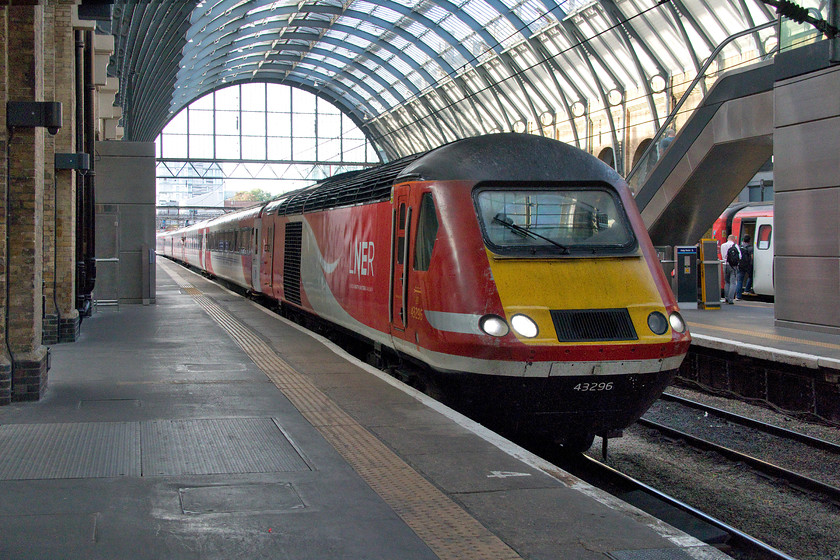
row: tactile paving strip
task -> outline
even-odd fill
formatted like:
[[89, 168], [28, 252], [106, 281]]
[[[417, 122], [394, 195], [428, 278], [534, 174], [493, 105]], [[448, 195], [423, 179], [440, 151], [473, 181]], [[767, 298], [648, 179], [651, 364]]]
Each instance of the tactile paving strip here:
[[440, 559], [479, 560], [512, 560], [522, 558], [485, 527], [408, 465], [273, 351], [270, 346], [221, 307], [167, 266], [166, 270], [185, 292], [193, 296], [196, 301], [214, 320], [218, 322], [301, 412], [344, 457], [354, 469], [432, 550]]

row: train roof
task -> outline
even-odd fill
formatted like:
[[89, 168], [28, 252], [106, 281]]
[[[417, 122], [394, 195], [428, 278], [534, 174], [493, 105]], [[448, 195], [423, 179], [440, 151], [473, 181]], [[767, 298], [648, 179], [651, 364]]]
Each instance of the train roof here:
[[389, 200], [393, 184], [407, 180], [533, 181], [604, 181], [614, 185], [624, 182], [622, 178], [608, 165], [586, 152], [558, 141], [530, 134], [502, 133], [462, 139], [428, 151], [409, 156], [372, 168], [339, 174], [312, 186], [287, 193], [268, 203], [265, 207], [264, 213], [286, 215]]
[[764, 201], [742, 202], [738, 202], [734, 202], [723, 211], [718, 219], [722, 219], [731, 224], [736, 215], [743, 213], [766, 212], [772, 211], [774, 207], [774, 201]]
[[388, 200], [391, 194], [391, 189], [397, 177], [405, 166], [425, 154], [421, 153], [409, 156], [378, 166], [362, 170], [347, 172], [331, 177], [315, 185], [284, 194], [268, 204], [265, 209], [265, 213], [277, 213], [281, 215], [297, 214], [331, 208]]
[[624, 184], [624, 180], [608, 165], [585, 151], [556, 140], [532, 134], [502, 133], [474, 137], [454, 142], [433, 150], [405, 167], [399, 179], [413, 177], [428, 180], [513, 181], [523, 182], [534, 181], [603, 181], [613, 185]]
[[475, 182], [498, 181], [518, 182], [541, 181], [578, 181], [593, 182], [602, 181], [616, 186], [626, 183], [609, 165], [584, 151], [556, 140], [530, 134], [500, 133], [458, 140], [429, 151], [407, 156], [389, 163], [366, 169], [341, 173], [310, 186], [286, 193], [264, 204], [193, 225], [180, 232], [239, 219], [252, 214], [256, 217], [261, 213], [287, 215], [389, 200], [393, 184], [408, 180], [466, 180]]

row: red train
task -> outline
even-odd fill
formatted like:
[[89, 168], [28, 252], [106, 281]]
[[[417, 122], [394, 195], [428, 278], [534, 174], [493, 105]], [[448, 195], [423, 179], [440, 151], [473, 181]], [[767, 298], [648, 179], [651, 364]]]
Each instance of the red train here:
[[752, 289], [755, 294], [766, 296], [774, 296], [774, 206], [773, 202], [755, 202], [749, 203], [739, 202], [729, 206], [714, 223], [712, 231], [713, 236], [718, 242], [718, 249], [730, 233], [735, 235], [739, 244], [745, 235], [749, 235], [753, 250]]
[[338, 175], [310, 187], [289, 193], [263, 205], [158, 236], [158, 252], [274, 299], [286, 314], [315, 318], [369, 343], [385, 365], [410, 362], [446, 400], [503, 434], [538, 433], [577, 450], [588, 448], [596, 434], [611, 435], [633, 423], [668, 385], [687, 352], [690, 338], [631, 195], [623, 179], [595, 157], [557, 141], [526, 134], [497, 134], [462, 140], [371, 169]]

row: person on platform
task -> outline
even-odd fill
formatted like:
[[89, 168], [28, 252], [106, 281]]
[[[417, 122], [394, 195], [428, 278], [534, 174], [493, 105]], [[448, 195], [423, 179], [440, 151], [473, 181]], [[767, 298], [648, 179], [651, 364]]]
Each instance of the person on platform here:
[[741, 257], [739, 261], [737, 273], [737, 281], [735, 293], [735, 297], [736, 301], [740, 300], [744, 293], [750, 292], [752, 287], [753, 251], [750, 235], [744, 235], [740, 247], [740, 253]]
[[734, 304], [735, 293], [737, 282], [737, 272], [741, 254], [734, 234], [730, 234], [726, 242], [721, 245], [721, 256], [724, 268], [724, 297], [727, 304]]

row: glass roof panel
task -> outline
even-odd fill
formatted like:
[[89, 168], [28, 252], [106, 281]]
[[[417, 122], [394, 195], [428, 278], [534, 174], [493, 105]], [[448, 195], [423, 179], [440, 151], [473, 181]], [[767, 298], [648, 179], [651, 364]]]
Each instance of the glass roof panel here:
[[370, 22], [366, 20], [356, 20], [348, 18], [343, 18], [339, 21], [345, 21], [348, 26], [365, 32], [377, 36], [381, 34], [385, 30], [380, 26]]
[[514, 44], [522, 40], [519, 30], [512, 25], [509, 20], [501, 15], [498, 10], [483, 0], [472, 0], [462, 5], [462, 10], [482, 26], [494, 39], [496, 45], [500, 45], [504, 48], [508, 48]]
[[[275, 80], [317, 89], [348, 112], [366, 131], [386, 136], [396, 126], [407, 127], [429, 111], [418, 131], [400, 131], [401, 142], [428, 142], [490, 128], [509, 129], [511, 123], [526, 117], [531, 122], [545, 108], [564, 113], [564, 101], [600, 104], [600, 88], [619, 86], [640, 99], [645, 95], [642, 79], [661, 73], [670, 76], [692, 75], [696, 60], [702, 61], [716, 44], [733, 33], [774, 16], [759, 0], [681, 0], [678, 7], [669, 3], [653, 4], [648, 0], [567, 0], [553, 13], [554, 0], [207, 0], [193, 8], [173, 5], [184, 21], [179, 25], [166, 24], [157, 3], [116, 0], [114, 28], [120, 31], [116, 69], [119, 76], [150, 80], [143, 91], [134, 92], [123, 114], [140, 111], [168, 113], [160, 104], [172, 112], [224, 82], [258, 79]], [[166, 66], [153, 57], [129, 59], [132, 53], [152, 53], [167, 36], [178, 39], [167, 49], [173, 61], [171, 74], [154, 71], [153, 59], [161, 69]], [[756, 37], [746, 36], [725, 49], [724, 57], [755, 55]], [[144, 129], [136, 135], [128, 124], [129, 138], [139, 138], [154, 131], [154, 119], [142, 118]], [[130, 17], [152, 24], [139, 34]], [[389, 117], [396, 108], [408, 102], [411, 110]], [[143, 41], [143, 48], [131, 49], [131, 41]], [[395, 142], [389, 154], [404, 149]]]
[[424, 53], [417, 45], [407, 43], [401, 48], [405, 53], [416, 61], [434, 76], [438, 78], [435, 74], [439, 67], [439, 62], [433, 60]]
[[449, 32], [454, 37], [460, 41], [464, 41], [472, 37], [477, 34], [470, 26], [460, 19], [440, 8], [436, 7], [439, 10], [444, 13], [446, 17], [440, 18], [437, 22], [439, 26]]
[[502, 0], [521, 21], [527, 25], [531, 35], [535, 34], [546, 27], [555, 23], [558, 21], [557, 17], [548, 12], [544, 4], [533, 0], [518, 0], [514, 1], [508, 0]]
[[400, 13], [394, 11], [391, 7], [385, 6], [375, 2], [370, 2], [363, 0], [358, 0], [352, 4], [353, 10], [373, 16], [377, 18], [380, 18], [393, 24], [398, 21], [403, 17]]
[[487, 26], [499, 16], [499, 12], [493, 8], [483, 0], [470, 0], [463, 3], [461, 9], [468, 14], [482, 26]]

